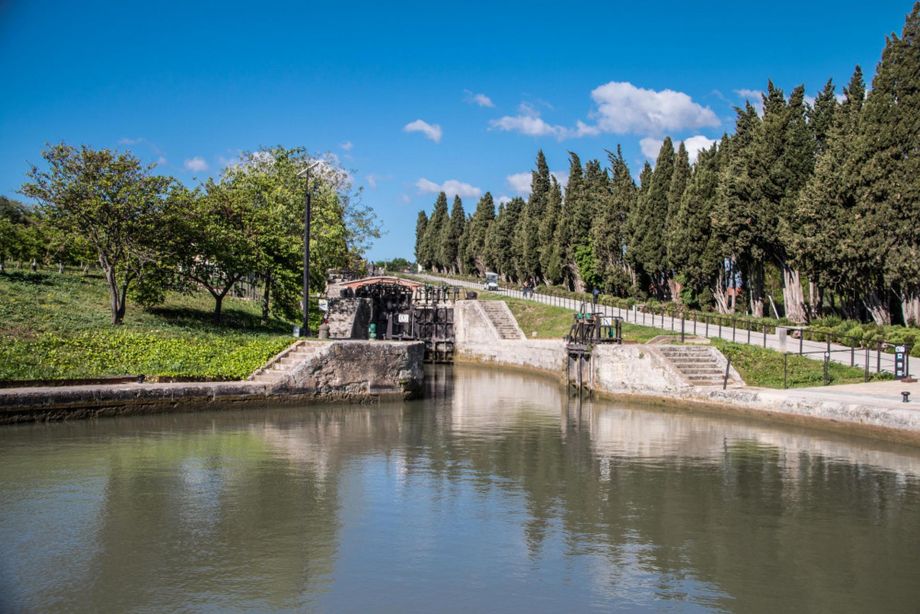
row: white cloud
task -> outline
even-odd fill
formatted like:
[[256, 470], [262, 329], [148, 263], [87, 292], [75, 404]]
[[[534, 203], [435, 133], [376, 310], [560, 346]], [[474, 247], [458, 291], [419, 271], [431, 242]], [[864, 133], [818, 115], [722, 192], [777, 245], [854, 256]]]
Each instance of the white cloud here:
[[490, 121], [490, 128], [503, 131], [516, 132], [530, 136], [553, 136], [559, 140], [610, 133], [621, 134], [629, 133], [655, 135], [675, 131], [719, 125], [720, 121], [711, 108], [696, 103], [688, 94], [668, 89], [658, 91], [636, 87], [628, 82], [610, 82], [592, 90], [591, 97], [597, 107], [590, 115], [596, 123], [592, 124], [579, 120], [571, 127], [546, 122], [541, 116], [539, 111], [527, 103], [520, 104], [518, 115], [508, 115]]
[[194, 157], [189, 159], [184, 160], [184, 167], [188, 170], [195, 172], [202, 172], [207, 171], [209, 167], [207, 163], [203, 158], [199, 156]]
[[163, 156], [159, 156], [156, 162], [157, 167], [158, 166], [164, 166], [168, 163], [167, 159]]
[[763, 114], [763, 93], [761, 90], [749, 89], [743, 89], [738, 89], [733, 91], [740, 98], [749, 101], [755, 109], [759, 116]]
[[403, 193], [402, 195], [401, 193], [400, 199], [403, 204], [407, 204], [411, 203], [411, 197], [407, 194]]
[[499, 204], [505, 204], [511, 201], [512, 200], [510, 196], [504, 195], [502, 195], [498, 197], [497, 202]]
[[403, 129], [406, 132], [420, 132], [427, 138], [437, 143], [440, 142], [442, 135], [442, 130], [439, 124], [430, 124], [420, 119], [418, 119], [405, 125]]
[[546, 122], [536, 114], [521, 114], [514, 116], [506, 116], [490, 121], [490, 127], [501, 131], [512, 132], [517, 132], [529, 136], [553, 136], [561, 140], [567, 136], [568, 131], [565, 127], [557, 125], [552, 125]]
[[353, 143], [350, 141], [346, 141], [342, 143], [341, 142], [340, 147], [341, 149], [347, 152], [351, 151], [353, 147]]
[[712, 145], [716, 143], [716, 140], [710, 139], [702, 135], [695, 135], [684, 140], [683, 142], [689, 156], [689, 160], [691, 164], [695, 163], [699, 153], [704, 150], [709, 149]]
[[506, 177], [507, 184], [514, 192], [525, 197], [530, 194], [531, 190], [532, 172], [522, 172], [510, 175]]
[[551, 175], [555, 178], [562, 188], [566, 188], [569, 178], [569, 173], [566, 171], [551, 171]]
[[463, 198], [478, 198], [482, 193], [480, 188], [471, 185], [454, 179], [448, 180], [441, 184], [436, 183], [425, 178], [420, 178], [415, 184], [419, 191], [425, 193], [438, 193], [443, 191], [449, 196], [453, 196], [457, 195]]
[[146, 140], [142, 137], [134, 138], [126, 137], [121, 139], [117, 142], [122, 145], [132, 145], [141, 143]]
[[[698, 156], [699, 152], [712, 146], [716, 141], [702, 135], [696, 135], [683, 140], [684, 145], [687, 150], [690, 163], [694, 163]], [[640, 148], [644, 156], [649, 159], [654, 161], [658, 156], [664, 140], [647, 137], [640, 140]], [[675, 150], [679, 145], [679, 140], [675, 144]]]
[[475, 93], [469, 90], [465, 90], [465, 103], [477, 105], [481, 107], [492, 108], [495, 106], [492, 100], [486, 95], [482, 93]]
[[690, 96], [684, 93], [668, 89], [658, 91], [637, 87], [628, 82], [610, 82], [594, 89], [590, 94], [598, 109], [592, 114], [597, 120], [597, 127], [601, 132], [618, 133], [661, 134], [665, 132], [720, 125], [719, 119], [711, 109], [694, 102]]
[[366, 181], [368, 185], [371, 189], [376, 189], [378, 184], [377, 182], [377, 178], [374, 174], [370, 174], [366, 176]]

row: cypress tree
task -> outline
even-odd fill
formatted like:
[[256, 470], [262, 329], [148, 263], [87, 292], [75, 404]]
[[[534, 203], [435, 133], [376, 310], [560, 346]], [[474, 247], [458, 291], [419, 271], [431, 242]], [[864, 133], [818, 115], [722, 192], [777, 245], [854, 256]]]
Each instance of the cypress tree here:
[[715, 206], [719, 181], [720, 147], [714, 144], [710, 149], [700, 152], [692, 173], [680, 200], [672, 222], [669, 238], [669, 260], [682, 287], [682, 301], [694, 307], [708, 307], [710, 294], [716, 293], [720, 311], [728, 311], [727, 301], [721, 287], [714, 287], [717, 273], [722, 265], [722, 250], [720, 242], [713, 237], [712, 224], [712, 212]]
[[736, 108], [736, 131], [722, 147], [722, 156], [717, 200], [713, 216], [713, 231], [727, 250], [730, 264], [728, 273], [721, 287], [726, 288], [727, 281], [734, 278], [736, 268], [740, 271], [750, 304], [751, 314], [763, 316], [763, 259], [753, 252], [757, 234], [754, 226], [750, 223], [754, 216], [753, 189], [750, 173], [753, 139], [761, 121], [754, 107], [748, 101], [743, 108]]
[[631, 295], [639, 297], [645, 297], [650, 283], [649, 277], [644, 268], [642, 256], [642, 242], [644, 235], [644, 229], [645, 219], [642, 205], [645, 201], [650, 188], [653, 172], [651, 165], [646, 161], [640, 174], [639, 186], [633, 206], [629, 211], [627, 220], [626, 259], [632, 271], [632, 286]]
[[587, 198], [585, 181], [582, 167], [579, 156], [573, 152], [569, 152], [570, 158], [569, 178], [565, 192], [563, 207], [560, 222], [557, 227], [557, 235], [556, 239], [560, 246], [562, 261], [562, 279], [569, 289], [584, 291], [584, 286], [579, 276], [576, 261], [577, 246], [586, 238], [579, 234], [579, 227], [578, 218], [584, 206], [584, 202]]
[[487, 246], [487, 250], [495, 267], [495, 271], [503, 275], [506, 280], [513, 281], [518, 280], [516, 257], [513, 247], [513, 238], [526, 204], [523, 199], [516, 197], [500, 208], [499, 214], [492, 226], [494, 231], [489, 233], [490, 242]]
[[556, 240], [556, 231], [562, 211], [562, 195], [561, 188], [555, 177], [551, 177], [551, 185], [540, 227], [541, 246], [540, 255], [540, 265], [544, 280], [549, 284], [559, 284], [562, 277], [562, 259], [560, 246]]
[[676, 280], [674, 272], [675, 266], [672, 261], [670, 253], [673, 241], [672, 236], [674, 232], [674, 221], [681, 204], [681, 200], [690, 178], [691, 172], [688, 153], [683, 142], [680, 142], [674, 161], [674, 166], [667, 195], [668, 209], [665, 233], [665, 245], [667, 256], [666, 260], [668, 273], [667, 273], [670, 296], [673, 301], [680, 301], [680, 282]]
[[920, 156], [917, 151], [920, 140], [920, 3], [916, 3], [906, 19], [901, 37], [893, 34], [888, 38], [874, 77], [872, 89], [864, 104], [856, 145], [858, 154], [859, 188], [857, 192], [857, 228], [862, 238], [861, 248], [883, 266], [885, 281], [899, 297], [905, 323], [920, 323], [920, 203]]
[[467, 240], [464, 246], [464, 257], [470, 271], [474, 270], [478, 275], [484, 275], [490, 263], [486, 257], [486, 242], [489, 230], [495, 218], [495, 208], [493, 198], [490, 192], [486, 192], [479, 201], [475, 211], [467, 225]]
[[460, 266], [460, 243], [466, 224], [466, 219], [460, 196], [455, 196], [449, 217], [442, 230], [440, 245], [441, 253], [440, 261], [447, 272], [459, 272]]
[[[828, 132], [823, 150], [817, 161], [814, 173], [800, 194], [796, 206], [794, 222], [798, 229], [791, 246], [809, 277], [822, 287], [830, 289], [843, 301], [844, 314], [849, 317], [859, 317], [855, 305], [863, 303], [877, 322], [889, 321], [886, 306], [881, 305], [884, 284], [881, 272], [865, 254], [861, 239], [856, 233], [856, 193], [858, 177], [853, 145], [865, 96], [865, 86], [861, 70], [858, 65], [844, 91], [844, 102], [836, 107], [832, 124]], [[812, 302], [820, 303], [821, 299], [817, 296]]]
[[833, 80], [829, 79], [820, 93], [816, 96], [814, 105], [808, 112], [809, 125], [815, 138], [815, 152], [816, 160], [826, 150], [830, 132], [834, 121], [834, 116], [838, 105]]
[[432, 214], [429, 219], [425, 235], [424, 248], [428, 261], [425, 266], [440, 272], [445, 271], [445, 266], [441, 244], [445, 229], [449, 224], [449, 217], [446, 193], [440, 192], [436, 200]]
[[539, 280], [542, 276], [540, 258], [543, 241], [540, 232], [550, 188], [550, 172], [543, 151], [539, 150], [537, 156], [536, 167], [532, 172], [530, 196], [521, 214], [521, 218], [515, 231], [514, 242], [514, 248], [517, 255], [517, 266], [519, 278]]
[[417, 219], [414, 251], [415, 255], [416, 263], [423, 266], [427, 266], [426, 264], [427, 256], [424, 252], [424, 243], [428, 221], [427, 213], [423, 210], [420, 210], [418, 214]]
[[638, 207], [641, 217], [639, 256], [644, 270], [650, 277], [651, 289], [658, 299], [667, 299], [669, 291], [668, 282], [667, 243], [666, 234], [669, 206], [668, 197], [672, 177], [675, 166], [675, 154], [671, 137], [666, 137], [662, 145], [646, 191], [640, 196]]
[[608, 199], [601, 203], [596, 212], [596, 220], [592, 230], [592, 244], [598, 273], [601, 277], [605, 292], [623, 296], [629, 291], [631, 280], [625, 257], [627, 242], [627, 222], [630, 212], [634, 205], [637, 189], [621, 151], [618, 145], [616, 153], [608, 152], [611, 171]]

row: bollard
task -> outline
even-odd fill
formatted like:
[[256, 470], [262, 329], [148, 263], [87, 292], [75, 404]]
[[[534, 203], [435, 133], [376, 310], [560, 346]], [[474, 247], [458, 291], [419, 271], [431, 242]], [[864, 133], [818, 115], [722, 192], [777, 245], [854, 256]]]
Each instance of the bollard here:
[[901, 391], [902, 398], [902, 402], [904, 403], [908, 403], [909, 401], [910, 392], [908, 391], [903, 391], [902, 393]]

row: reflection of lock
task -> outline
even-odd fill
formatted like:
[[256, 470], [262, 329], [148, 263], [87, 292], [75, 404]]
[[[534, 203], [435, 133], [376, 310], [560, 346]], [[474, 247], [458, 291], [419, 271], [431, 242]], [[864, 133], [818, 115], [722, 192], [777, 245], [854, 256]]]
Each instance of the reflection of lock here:
[[368, 331], [369, 331], [369, 339], [374, 340], [377, 338], [377, 327], [376, 323], [370, 323]]

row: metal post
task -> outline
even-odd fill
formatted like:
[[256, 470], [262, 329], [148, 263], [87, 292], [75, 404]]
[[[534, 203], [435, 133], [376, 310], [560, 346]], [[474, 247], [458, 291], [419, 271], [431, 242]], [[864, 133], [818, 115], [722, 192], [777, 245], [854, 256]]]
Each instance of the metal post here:
[[867, 343], [865, 350], [864, 373], [864, 381], [867, 382], [869, 381], [870, 361], [870, 350]]
[[799, 355], [803, 355], [803, 346], [804, 334], [804, 330], [799, 330]]
[[681, 327], [680, 338], [681, 342], [685, 342], [685, 320], [683, 312], [682, 311], [681, 318]]
[[767, 346], [767, 326], [765, 323], [763, 326], [763, 347], [766, 348]]
[[750, 345], [751, 341], [751, 334], [752, 324], [750, 320], [748, 320], [747, 323], [747, 344]]
[[829, 361], [830, 355], [827, 351], [824, 356], [824, 367], [823, 371], [824, 381], [824, 385], [828, 385], [830, 381], [829, 376]]
[[732, 316], [732, 342], [735, 342], [736, 330], [736, 318]]
[[310, 336], [309, 323], [309, 282], [310, 278], [309, 267], [310, 245], [311, 207], [311, 199], [309, 179], [309, 174], [307, 174], [307, 181], [305, 201], [304, 230], [304, 247], [303, 270], [303, 319], [301, 331], [301, 335], [305, 337]]
[[881, 353], [882, 343], [880, 340], [877, 344], [877, 373], [880, 373], [881, 369], [881, 360], [880, 355]]

